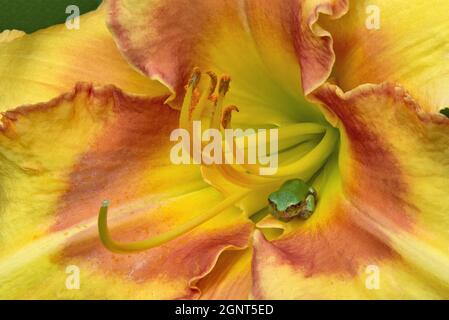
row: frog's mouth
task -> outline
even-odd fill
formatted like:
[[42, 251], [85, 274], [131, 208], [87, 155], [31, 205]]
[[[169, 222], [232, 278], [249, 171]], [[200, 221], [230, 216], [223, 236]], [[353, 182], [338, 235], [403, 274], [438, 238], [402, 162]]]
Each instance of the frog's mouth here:
[[[104, 202], [100, 210], [99, 221], [100, 238], [106, 247], [115, 252], [130, 252], [144, 250], [159, 246], [182, 235], [216, 216], [231, 206], [238, 205], [254, 222], [270, 212], [282, 221], [290, 221], [296, 217], [307, 218], [314, 211], [309, 209], [307, 213], [306, 203], [297, 203], [284, 210], [278, 210], [268, 199], [269, 195], [277, 190], [287, 181], [296, 179], [313, 186], [320, 176], [325, 165], [338, 148], [339, 140], [339, 131], [330, 125], [321, 114], [315, 121], [296, 119], [253, 128], [257, 132], [262, 129], [269, 130], [276, 129], [276, 141], [266, 139], [262, 141], [257, 138], [256, 149], [261, 158], [275, 156], [277, 165], [275, 170], [268, 170], [266, 163], [255, 163], [228, 161], [221, 163], [202, 163], [202, 172], [204, 180], [214, 186], [226, 196], [221, 203], [185, 224], [165, 233], [146, 240], [130, 243], [118, 243], [112, 240], [107, 227], [107, 216], [108, 202]], [[227, 129], [238, 129], [245, 133], [250, 125], [240, 122], [240, 126], [236, 128], [232, 125], [232, 114], [246, 107], [226, 103], [231, 81], [229, 76], [224, 75], [219, 78], [212, 72], [205, 73], [209, 78], [208, 85], [204, 86], [204, 82], [200, 81], [203, 75], [199, 69], [195, 69], [186, 87], [187, 91], [182, 106], [180, 116], [180, 128], [188, 132], [193, 144], [196, 136], [199, 142], [207, 130], [213, 129], [224, 134]], [[233, 155], [243, 153], [250, 148], [251, 134], [245, 134], [236, 138], [232, 147]], [[204, 154], [196, 154], [197, 147], [188, 150], [192, 159], [200, 159]], [[221, 141], [223, 154], [230, 148]], [[277, 148], [271, 148], [273, 142], [277, 142]], [[202, 152], [207, 147], [203, 141]], [[213, 158], [218, 154], [214, 153], [208, 155]], [[224, 154], [221, 158], [226, 159], [228, 155]], [[199, 128], [195, 123], [202, 123]], [[270, 175], [262, 174], [268, 171]]]

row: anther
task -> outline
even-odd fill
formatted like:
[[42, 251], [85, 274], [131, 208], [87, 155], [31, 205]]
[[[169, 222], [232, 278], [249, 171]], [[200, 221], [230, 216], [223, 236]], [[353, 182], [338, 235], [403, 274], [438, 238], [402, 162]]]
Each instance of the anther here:
[[179, 122], [179, 126], [182, 128], [188, 128], [190, 120], [190, 106], [194, 103], [195, 99], [195, 92], [201, 78], [201, 72], [199, 68], [195, 67], [192, 72], [190, 79], [186, 88], [186, 94], [181, 108], [181, 112]]
[[229, 87], [231, 79], [229, 76], [222, 76], [220, 80], [218, 93], [219, 93], [220, 96], [225, 96], [229, 89]]
[[193, 89], [196, 88], [201, 78], [201, 72], [199, 68], [197, 67], [196, 66], [193, 70], [192, 74], [188, 83], [188, 87], [193, 87]]
[[215, 91], [218, 81], [218, 79], [215, 73], [211, 71], [206, 72], [206, 73], [210, 78], [210, 90], [209, 97], [210, 99], [213, 95]]
[[231, 105], [231, 106], [226, 107], [223, 112], [221, 122], [223, 128], [225, 129], [229, 128], [230, 122], [231, 122], [232, 114], [233, 111], [239, 112], [239, 110], [235, 105]]

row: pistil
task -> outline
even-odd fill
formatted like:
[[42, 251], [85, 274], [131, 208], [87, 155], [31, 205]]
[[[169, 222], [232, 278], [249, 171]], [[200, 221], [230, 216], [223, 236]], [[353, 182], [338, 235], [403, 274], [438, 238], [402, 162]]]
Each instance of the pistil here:
[[179, 237], [210, 220], [227, 209], [235, 205], [238, 201], [247, 196], [248, 192], [244, 192], [232, 195], [224, 200], [208, 211], [198, 216], [184, 224], [174, 229], [156, 236], [149, 238], [145, 240], [125, 243], [117, 242], [112, 239], [108, 226], [108, 213], [109, 201], [105, 200], [100, 209], [98, 219], [98, 224], [100, 239], [104, 246], [113, 252], [122, 253], [137, 252], [146, 250], [160, 246], [170, 241]]

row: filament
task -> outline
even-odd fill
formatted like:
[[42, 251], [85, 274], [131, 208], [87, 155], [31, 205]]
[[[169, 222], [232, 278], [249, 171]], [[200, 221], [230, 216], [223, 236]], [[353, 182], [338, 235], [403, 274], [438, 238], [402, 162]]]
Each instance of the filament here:
[[328, 128], [323, 138], [317, 146], [311, 151], [299, 159], [287, 165], [280, 166], [274, 176], [281, 177], [296, 176], [306, 180], [308, 176], [313, 175], [324, 163], [334, 150], [335, 145], [338, 140], [338, 131], [332, 128]]

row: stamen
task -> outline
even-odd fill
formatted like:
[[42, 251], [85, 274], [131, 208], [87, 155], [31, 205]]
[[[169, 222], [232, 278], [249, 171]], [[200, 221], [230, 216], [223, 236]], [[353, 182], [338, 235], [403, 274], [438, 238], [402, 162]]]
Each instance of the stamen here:
[[230, 77], [225, 75], [221, 77], [219, 87], [219, 92], [218, 90], [219, 96], [220, 96], [224, 97], [227, 93], [229, 91], [229, 87], [231, 79]]
[[225, 96], [229, 89], [230, 82], [231, 80], [229, 76], [222, 76], [220, 80], [218, 91], [218, 97], [216, 106], [211, 123], [210, 127], [213, 128], [220, 129], [220, 124], [222, 116], [223, 110], [223, 105]]
[[192, 121], [197, 120], [201, 120], [202, 115], [204, 111], [208, 104], [209, 102], [214, 100], [213, 94], [215, 91], [217, 84], [217, 77], [214, 73], [209, 71], [207, 73], [210, 78], [210, 85], [209, 92], [207, 92], [207, 91], [202, 94], [198, 103], [193, 110], [192, 115]]
[[101, 241], [105, 247], [111, 251], [119, 253], [123, 253], [138, 252], [160, 246], [170, 241], [179, 237], [210, 220], [228, 208], [234, 205], [248, 194], [249, 190], [244, 192], [235, 194], [227, 198], [207, 212], [196, 217], [184, 224], [174, 229], [162, 234], [140, 241], [125, 243], [116, 242], [112, 239], [108, 228], [107, 217], [109, 202], [104, 200], [99, 212], [98, 223], [98, 228]]
[[195, 90], [199, 82], [201, 77], [201, 73], [199, 69], [200, 68], [195, 68], [193, 71], [187, 86], [186, 91], [187, 89], [183, 102], [181, 109], [180, 120], [180, 127], [183, 128], [189, 128], [190, 123], [189, 119], [190, 107], [191, 107]]

